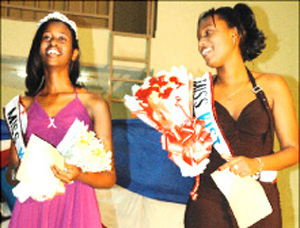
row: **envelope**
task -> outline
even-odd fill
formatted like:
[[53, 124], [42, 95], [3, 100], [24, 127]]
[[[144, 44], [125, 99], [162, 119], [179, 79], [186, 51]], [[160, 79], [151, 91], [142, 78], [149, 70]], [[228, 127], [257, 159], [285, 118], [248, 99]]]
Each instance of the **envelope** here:
[[57, 193], [63, 193], [65, 189], [61, 181], [55, 177], [50, 167], [52, 165], [56, 165], [60, 169], [64, 169], [64, 158], [57, 149], [47, 142], [33, 134], [30, 138], [23, 158], [20, 164], [16, 177], [20, 182], [13, 190], [14, 195], [19, 199], [21, 203], [30, 197], [38, 201], [42, 201], [53, 198]]
[[26, 150], [24, 157], [22, 160], [16, 176], [17, 179], [23, 182], [30, 182], [33, 180], [37, 180], [41, 182], [46, 179], [50, 181], [55, 178], [52, 171], [51, 172], [50, 166], [54, 164], [60, 169], [64, 169], [64, 158], [55, 147], [50, 144], [42, 139], [33, 134], [30, 138]]
[[212, 177], [218, 187], [225, 196], [232, 210], [235, 217], [240, 228], [245, 228], [250, 226], [272, 213], [272, 208], [263, 188], [262, 187], [259, 182], [255, 180], [250, 176], [246, 177], [240, 177], [234, 174], [227, 169], [222, 171], [218, 171], [218, 170], [211, 174]]

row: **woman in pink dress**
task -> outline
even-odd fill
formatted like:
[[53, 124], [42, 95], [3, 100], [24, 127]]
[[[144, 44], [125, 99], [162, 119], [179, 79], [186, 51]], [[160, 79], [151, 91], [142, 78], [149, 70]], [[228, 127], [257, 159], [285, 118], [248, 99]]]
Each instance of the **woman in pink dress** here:
[[[111, 121], [109, 107], [105, 100], [100, 96], [88, 91], [76, 83], [79, 76], [79, 50], [76, 24], [60, 13], [56, 12], [45, 17], [39, 22], [37, 32], [34, 38], [27, 63], [26, 94], [21, 100], [27, 111], [28, 123], [26, 133], [27, 142], [33, 133], [56, 147], [60, 142], [75, 119], [82, 121], [104, 141], [108, 150], [113, 151], [111, 128]], [[31, 198], [22, 203], [17, 200], [11, 218], [10, 227], [44, 227], [62, 228], [91, 227], [102, 227], [100, 215], [94, 188], [110, 188], [115, 184], [116, 178], [114, 164], [111, 171], [97, 172], [84, 172], [76, 166], [65, 163], [65, 169], [61, 170], [55, 166], [51, 168], [55, 176], [64, 183], [66, 190], [64, 194], [58, 195], [52, 199], [41, 202], [36, 201]], [[14, 174], [21, 162], [16, 151], [14, 144], [11, 146], [11, 162], [7, 173], [8, 181], [12, 184], [17, 184]]]

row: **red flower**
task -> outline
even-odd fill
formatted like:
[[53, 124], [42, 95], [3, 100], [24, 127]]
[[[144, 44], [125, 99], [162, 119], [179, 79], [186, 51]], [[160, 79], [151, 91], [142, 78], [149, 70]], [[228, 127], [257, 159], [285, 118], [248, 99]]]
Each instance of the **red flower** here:
[[159, 98], [160, 97], [164, 99], [167, 99], [170, 95], [173, 90], [173, 88], [169, 87], [168, 88], [164, 90], [164, 92], [159, 94]]
[[[135, 96], [144, 103], [147, 103], [147, 100], [153, 91], [158, 92], [158, 96], [163, 99], [167, 99], [170, 95], [173, 90], [173, 89], [170, 85], [169, 87], [167, 86], [170, 82], [176, 84], [178, 89], [181, 85], [183, 85], [178, 79], [176, 76], [173, 76], [168, 79], [168, 81], [166, 81], [166, 77], [165, 75], [161, 75], [161, 76], [149, 78], [149, 87], [147, 88], [141, 88], [136, 92]], [[162, 87], [166, 87], [166, 88], [162, 90]]]

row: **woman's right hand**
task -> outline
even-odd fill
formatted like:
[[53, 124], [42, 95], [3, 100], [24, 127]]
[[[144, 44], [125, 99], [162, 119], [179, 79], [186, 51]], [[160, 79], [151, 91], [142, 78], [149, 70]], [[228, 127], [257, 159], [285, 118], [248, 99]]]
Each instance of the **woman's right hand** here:
[[79, 167], [65, 163], [64, 170], [59, 169], [56, 165], [51, 166], [51, 169], [55, 177], [62, 181], [63, 183], [67, 184], [71, 183], [75, 180], [77, 180], [77, 179], [82, 172], [82, 171]]

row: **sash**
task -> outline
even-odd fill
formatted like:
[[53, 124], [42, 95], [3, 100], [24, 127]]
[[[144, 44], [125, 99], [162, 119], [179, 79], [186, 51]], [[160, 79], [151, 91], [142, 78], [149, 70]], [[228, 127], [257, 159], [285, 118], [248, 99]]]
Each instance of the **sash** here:
[[194, 113], [197, 118], [205, 121], [205, 128], [209, 130], [213, 141], [213, 145], [219, 154], [225, 154], [232, 157], [233, 153], [232, 150], [223, 133], [217, 121], [217, 117], [214, 105], [214, 99], [212, 90], [213, 86], [213, 82], [211, 73], [206, 73], [200, 78], [194, 78]]
[[[216, 109], [215, 111], [213, 92], [213, 81], [211, 73], [206, 73], [200, 78], [194, 78], [194, 113], [197, 118], [205, 121], [205, 127], [211, 132], [211, 136], [213, 140], [213, 145], [216, 150], [220, 155], [225, 154], [229, 156], [234, 156], [233, 152], [220, 127], [217, 120]], [[272, 183], [276, 182], [277, 176], [277, 171], [262, 171], [258, 180], [264, 182], [272, 182]], [[253, 178], [257, 179], [254, 175]]]
[[20, 98], [20, 96], [16, 96], [5, 106], [4, 111], [4, 115], [6, 122], [9, 131], [18, 153], [19, 158], [22, 159], [24, 155], [25, 149], [26, 144], [24, 139], [27, 126], [27, 116], [25, 108], [22, 104]]

